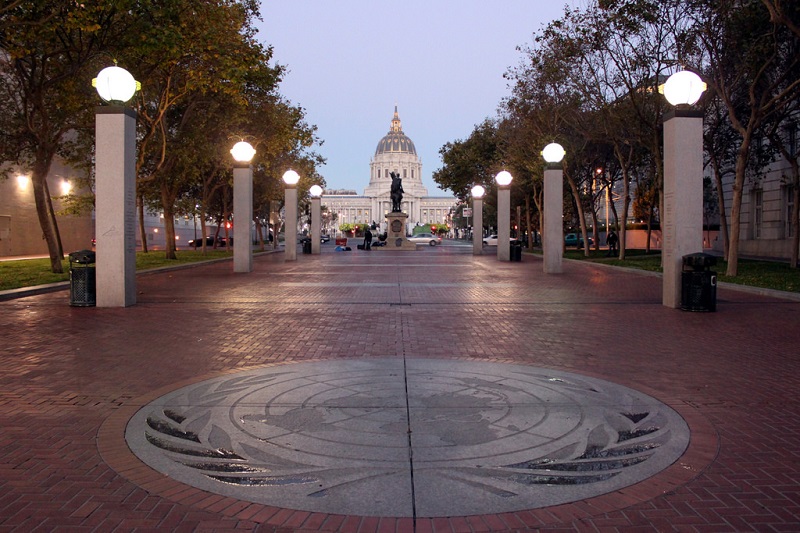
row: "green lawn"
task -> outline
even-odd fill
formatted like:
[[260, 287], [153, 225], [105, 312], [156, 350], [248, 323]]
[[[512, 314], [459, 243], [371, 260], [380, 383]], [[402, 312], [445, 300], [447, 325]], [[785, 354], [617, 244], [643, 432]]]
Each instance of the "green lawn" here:
[[[726, 276], [727, 262], [719, 258], [716, 266], [711, 269], [717, 272], [718, 281], [791, 292], [800, 292], [800, 269], [791, 269], [787, 263], [739, 259], [739, 274], [735, 277]], [[585, 257], [582, 251], [572, 250], [566, 250], [565, 257], [578, 260], [585, 260], [619, 266], [658, 272], [662, 271], [660, 253], [645, 254], [644, 250], [626, 250], [626, 261], [607, 257], [605, 250], [591, 251], [589, 259]]]
[[[52, 283], [69, 280], [69, 261], [65, 259], [62, 263], [64, 270], [64, 274], [55, 274], [50, 271], [50, 259], [30, 259], [29, 260], [7, 261], [0, 261], [0, 290], [7, 290], [25, 287]], [[136, 266], [137, 272], [166, 266], [170, 266], [222, 258], [232, 257], [232, 251], [216, 250], [207, 250], [205, 254], [200, 250], [178, 250], [176, 260], [166, 260], [164, 251], [136, 252]]]

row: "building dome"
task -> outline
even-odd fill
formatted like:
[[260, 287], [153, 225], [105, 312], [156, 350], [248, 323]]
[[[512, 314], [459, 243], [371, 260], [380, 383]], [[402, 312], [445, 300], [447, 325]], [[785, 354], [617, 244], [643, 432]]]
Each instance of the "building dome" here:
[[391, 153], [403, 153], [417, 155], [414, 143], [403, 133], [396, 105], [389, 133], [380, 140], [376, 148], [375, 156]]

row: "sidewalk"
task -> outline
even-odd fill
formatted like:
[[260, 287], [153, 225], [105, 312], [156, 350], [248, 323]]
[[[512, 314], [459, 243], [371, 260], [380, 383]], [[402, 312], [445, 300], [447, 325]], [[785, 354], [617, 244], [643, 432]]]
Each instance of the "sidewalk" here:
[[[796, 531], [800, 526], [800, 357], [799, 302], [719, 287], [717, 313], [689, 313], [662, 307], [660, 278], [579, 262], [566, 261], [564, 275], [544, 276], [540, 258], [525, 254], [522, 263], [501, 263], [491, 256], [472, 257], [470, 248], [427, 247], [414, 252], [329, 253], [285, 262], [281, 253], [256, 256], [252, 274], [233, 274], [230, 261], [137, 277], [137, 306], [124, 309], [71, 308], [65, 291], [0, 302], [0, 531], [49, 531], [62, 529], [93, 531], [175, 530], [330, 531]], [[411, 368], [430, 363], [519, 365], [605, 381], [643, 393], [674, 409], [686, 422], [691, 436], [687, 450], [673, 465], [629, 487], [559, 505], [454, 516], [373, 516], [332, 511], [320, 512], [254, 502], [185, 484], [148, 467], [130, 451], [124, 436], [128, 421], [141, 407], [179, 388], [227, 376], [236, 381], [242, 371], [288, 372], [302, 362], [329, 369], [338, 364], [379, 364], [386, 359]], [[210, 428], [199, 440], [221, 438]]]

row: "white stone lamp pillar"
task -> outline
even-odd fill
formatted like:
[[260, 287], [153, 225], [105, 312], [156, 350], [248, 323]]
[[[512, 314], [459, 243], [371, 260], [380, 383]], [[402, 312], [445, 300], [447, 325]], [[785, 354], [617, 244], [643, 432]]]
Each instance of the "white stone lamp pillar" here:
[[311, 196], [311, 249], [312, 255], [320, 254], [321, 232], [321, 196], [323, 193], [323, 188], [316, 184], [310, 187], [309, 192]]
[[689, 107], [697, 102], [706, 88], [706, 84], [695, 74], [687, 71], [682, 71], [670, 76], [661, 91], [675, 109], [665, 114], [664, 121], [664, 212], [662, 220], [663, 240], [662, 260], [663, 264], [662, 304], [667, 307], [676, 308], [681, 307], [682, 256], [703, 251], [702, 225], [703, 129], [703, 112]]
[[483, 197], [485, 193], [485, 188], [480, 185], [476, 185], [471, 190], [473, 201], [473, 230], [472, 234], [473, 244], [473, 255], [482, 255], [482, 250], [483, 246], [482, 242], [483, 220], [482, 208], [483, 204]]
[[95, 185], [96, 199], [95, 209], [96, 261], [96, 307], [128, 307], [136, 304], [136, 179], [135, 170], [136, 148], [136, 112], [125, 105], [141, 86], [128, 72], [118, 66], [104, 68], [92, 82], [102, 100], [108, 105], [96, 107]]
[[253, 271], [253, 254], [252, 249], [251, 226], [253, 218], [253, 185], [251, 161], [256, 152], [250, 144], [244, 141], [240, 141], [233, 146], [231, 153], [235, 161], [233, 173], [234, 182], [233, 191], [233, 206], [234, 222], [233, 235], [234, 239], [233, 254], [233, 269], [235, 273], [247, 273]]
[[510, 261], [510, 184], [512, 180], [512, 175], [508, 172], [504, 170], [496, 175], [495, 180], [498, 186], [497, 215], [498, 232], [497, 259], [501, 261]]
[[546, 164], [544, 175], [544, 211], [542, 236], [543, 256], [543, 271], [547, 274], [559, 274], [563, 272], [563, 194], [563, 171], [561, 163], [565, 154], [563, 147], [556, 143], [551, 143], [544, 148], [542, 154]]
[[286, 185], [285, 194], [285, 223], [284, 227], [285, 249], [285, 253], [284, 257], [285, 261], [295, 261], [297, 257], [297, 184], [299, 180], [299, 174], [291, 169], [284, 172], [283, 179]]

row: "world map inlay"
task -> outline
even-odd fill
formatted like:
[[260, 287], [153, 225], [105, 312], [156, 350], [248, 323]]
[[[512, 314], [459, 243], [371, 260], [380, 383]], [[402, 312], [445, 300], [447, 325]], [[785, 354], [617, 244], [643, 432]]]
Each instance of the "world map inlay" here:
[[689, 427], [676, 411], [648, 395], [604, 380], [528, 366], [473, 361], [388, 358], [310, 362], [262, 368], [207, 380], [174, 391], [141, 408], [128, 423], [125, 437], [132, 452], [152, 468], [180, 482], [218, 494], [269, 505], [308, 511], [369, 516], [422, 517], [451, 516], [505, 512], [562, 504], [611, 492], [647, 479], [676, 461], [689, 445]]

